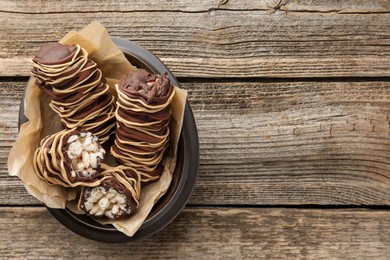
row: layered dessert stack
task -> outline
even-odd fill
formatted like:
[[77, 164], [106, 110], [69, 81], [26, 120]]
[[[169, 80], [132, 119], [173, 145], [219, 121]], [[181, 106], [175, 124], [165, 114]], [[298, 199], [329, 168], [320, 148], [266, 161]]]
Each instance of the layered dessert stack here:
[[116, 115], [117, 126], [114, 145], [111, 148], [111, 153], [117, 160], [121, 164], [135, 168], [141, 175], [141, 180], [145, 182], [158, 179], [163, 170], [161, 163], [165, 152], [169, 144], [169, 124], [171, 113], [170, 104], [173, 98], [175, 90], [170, 81], [167, 75], [156, 75], [142, 69], [138, 69], [130, 72], [122, 77], [120, 81], [116, 86], [118, 95]]
[[46, 43], [40, 49], [33, 59], [33, 66], [32, 73], [36, 81], [37, 86], [50, 96], [51, 100], [50, 107], [59, 115], [64, 126], [69, 129], [81, 127], [91, 132], [99, 138], [101, 143], [105, 142], [113, 132], [115, 125], [115, 105], [114, 98], [109, 91], [109, 86], [102, 81], [102, 72], [97, 68], [97, 64], [88, 57], [88, 53], [78, 45], [72, 46], [68, 46], [57, 43]]

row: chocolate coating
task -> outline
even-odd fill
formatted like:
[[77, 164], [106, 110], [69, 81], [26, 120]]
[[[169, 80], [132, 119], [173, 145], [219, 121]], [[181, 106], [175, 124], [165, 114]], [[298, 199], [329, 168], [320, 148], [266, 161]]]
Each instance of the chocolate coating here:
[[50, 42], [42, 45], [41, 47], [33, 59], [34, 62], [37, 62], [43, 64], [50, 65], [55, 64], [59, 64], [70, 61], [74, 55], [74, 51], [75, 52], [77, 48], [74, 46], [68, 46], [55, 42]]
[[169, 94], [173, 87], [171, 84], [167, 74], [162, 75], [152, 74], [147, 71], [143, 69], [137, 69], [129, 72], [120, 79], [119, 86], [122, 92], [125, 93], [131, 97], [140, 98], [148, 104], [163, 104], [169, 98]]

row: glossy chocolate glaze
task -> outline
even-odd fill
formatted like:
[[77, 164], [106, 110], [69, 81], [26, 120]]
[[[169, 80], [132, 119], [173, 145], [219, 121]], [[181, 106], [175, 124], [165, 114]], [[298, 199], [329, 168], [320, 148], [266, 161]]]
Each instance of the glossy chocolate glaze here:
[[74, 46], [68, 46], [55, 42], [50, 42], [42, 45], [33, 59], [34, 62], [37, 62], [43, 64], [50, 65], [55, 64], [59, 64], [70, 61], [74, 55], [75, 50], [76, 52], [76, 47]]
[[137, 69], [129, 72], [121, 78], [119, 83], [119, 87], [123, 93], [125, 93], [130, 97], [136, 98], [140, 98], [148, 104], [162, 104], [166, 102], [173, 88], [172, 84], [171, 84], [167, 74], [160, 75], [151, 73], [143, 69]]

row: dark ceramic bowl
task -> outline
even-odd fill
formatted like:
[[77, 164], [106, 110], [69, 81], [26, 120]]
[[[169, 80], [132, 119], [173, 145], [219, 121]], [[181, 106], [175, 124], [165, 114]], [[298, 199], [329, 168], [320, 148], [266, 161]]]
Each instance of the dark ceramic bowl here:
[[[190, 106], [187, 101], [185, 108], [183, 124], [178, 145], [177, 159], [177, 163], [171, 184], [167, 192], [154, 206], [148, 217], [133, 237], [129, 237], [115, 229], [112, 225], [103, 225], [96, 222], [86, 215], [77, 215], [66, 209], [56, 209], [48, 208], [48, 211], [60, 222], [75, 233], [90, 239], [103, 242], [116, 243], [131, 241], [148, 236], [162, 229], [170, 223], [181, 211], [189, 200], [195, 185], [197, 174], [199, 160], [198, 141], [197, 131], [195, 121]], [[118, 38], [113, 38], [114, 43], [123, 51], [127, 59], [135, 66], [146, 69], [154, 73], [162, 74], [167, 72], [171, 81], [175, 86], [179, 86], [180, 84], [164, 64], [152, 54], [146, 50], [132, 42]], [[19, 115], [19, 126], [27, 120], [24, 114], [24, 103], [22, 99]]]

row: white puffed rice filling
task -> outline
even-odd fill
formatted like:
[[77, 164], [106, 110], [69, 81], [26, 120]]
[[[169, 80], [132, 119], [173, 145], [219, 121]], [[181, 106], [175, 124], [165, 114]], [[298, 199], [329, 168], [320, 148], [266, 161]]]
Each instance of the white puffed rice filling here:
[[98, 138], [94, 136], [89, 132], [85, 133], [83, 132], [78, 135], [73, 135], [68, 138], [67, 142], [69, 145], [67, 152], [68, 157], [72, 160], [72, 169], [71, 173], [72, 177], [76, 177], [78, 175], [84, 177], [88, 177], [96, 173], [96, 169], [98, 166], [99, 157], [101, 161], [103, 160], [105, 152], [100, 146], [97, 142]]
[[107, 190], [100, 186], [92, 188], [90, 192], [84, 203], [86, 211], [91, 215], [97, 216], [101, 216], [105, 215], [109, 218], [113, 218], [115, 214], [116, 215], [121, 212], [126, 211], [126, 203], [127, 199], [125, 195], [117, 192], [114, 188], [109, 188], [107, 192]]

